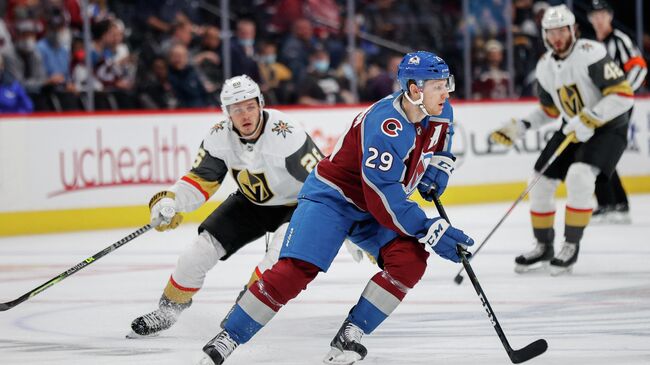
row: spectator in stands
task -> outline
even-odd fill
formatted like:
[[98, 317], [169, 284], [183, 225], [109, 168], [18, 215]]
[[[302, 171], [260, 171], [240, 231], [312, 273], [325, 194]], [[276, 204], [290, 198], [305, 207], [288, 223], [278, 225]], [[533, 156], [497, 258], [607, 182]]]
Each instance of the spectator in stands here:
[[290, 94], [293, 91], [290, 86], [290, 82], [292, 77], [292, 73], [288, 67], [277, 61], [277, 48], [275, 44], [270, 42], [266, 42], [261, 45], [259, 60], [259, 68], [262, 81], [260, 86], [265, 98], [267, 105], [283, 104], [289, 102]]
[[[86, 55], [83, 38], [76, 38], [72, 40], [71, 51], [71, 79], [75, 86], [75, 89], [80, 91], [86, 91], [88, 82], [89, 82], [91, 71], [87, 70], [85, 57]], [[104, 90], [102, 82], [93, 77], [93, 90], [98, 91]]]
[[260, 84], [261, 79], [257, 63], [253, 57], [255, 53], [254, 47], [256, 30], [255, 25], [251, 20], [243, 18], [239, 20], [236, 27], [237, 31], [235, 37], [231, 43], [231, 69], [232, 75], [240, 75], [245, 74], [249, 76], [254, 80]]
[[45, 91], [51, 101], [51, 108], [58, 111], [63, 110], [75, 110], [79, 108], [78, 100], [76, 94], [76, 89], [71, 79], [70, 70], [71, 60], [69, 48], [70, 44], [66, 44], [67, 25], [65, 15], [61, 9], [57, 8], [52, 8], [46, 16], [47, 21], [45, 37], [37, 42], [37, 48], [44, 62], [45, 69], [48, 79], [46, 83], [48, 87]]
[[485, 43], [486, 59], [487, 63], [480, 74], [478, 80], [475, 80], [472, 87], [475, 99], [502, 99], [508, 97], [509, 74], [503, 70], [502, 65], [504, 56], [503, 53], [503, 46], [499, 41], [492, 39]]
[[178, 108], [191, 108], [208, 106], [208, 94], [197, 71], [189, 62], [188, 50], [183, 44], [176, 44], [171, 47], [168, 58], [169, 63], [168, 74], [168, 79], [178, 103]]
[[344, 60], [335, 71], [334, 74], [344, 88], [349, 89], [353, 82], [357, 82], [357, 89], [358, 97], [353, 100], [354, 103], [358, 102], [362, 99], [365, 99], [366, 91], [366, 87], [368, 80], [368, 69], [365, 62], [365, 52], [361, 49], [355, 49], [352, 55], [352, 64], [350, 61], [349, 57]]
[[41, 92], [41, 90], [48, 80], [41, 55], [36, 48], [36, 37], [38, 30], [38, 24], [35, 20], [29, 19], [23, 19], [16, 22], [14, 31], [15, 35], [15, 44], [16, 52], [14, 56], [6, 55], [8, 60], [11, 56], [16, 79], [21, 82], [29, 96], [33, 102], [36, 110], [48, 110], [47, 98]]
[[190, 47], [193, 38], [192, 29], [192, 24], [183, 19], [177, 21], [172, 25], [171, 30], [171, 36], [163, 40], [161, 44], [161, 50], [162, 54], [168, 54], [170, 50], [173, 45], [180, 44], [188, 48]]
[[353, 95], [347, 90], [343, 89], [339, 81], [330, 72], [330, 61], [328, 53], [323, 48], [318, 48], [310, 54], [310, 62], [306, 75], [299, 84], [297, 89], [298, 99], [298, 103], [304, 105], [330, 105], [338, 103], [350, 103], [354, 102]]
[[399, 82], [397, 80], [397, 73], [398, 67], [403, 57], [401, 54], [393, 54], [389, 56], [385, 69], [380, 69], [376, 66], [376, 68], [370, 67], [368, 84], [366, 88], [367, 98], [365, 101], [379, 100], [385, 96], [391, 94], [396, 91], [400, 90]]
[[148, 109], [175, 109], [177, 105], [177, 100], [174, 95], [172, 87], [168, 79], [168, 67], [165, 58], [161, 57], [156, 57], [151, 66], [151, 72], [148, 72], [143, 80], [139, 84], [138, 97], [141, 107]]
[[211, 99], [215, 101], [213, 104], [217, 104], [216, 102], [220, 91], [220, 86], [223, 81], [223, 68], [221, 56], [221, 47], [220, 30], [215, 26], [206, 26], [199, 46], [192, 51], [192, 60], [209, 94]]
[[292, 72], [294, 81], [299, 82], [305, 74], [307, 66], [309, 65], [309, 56], [314, 50], [317, 42], [313, 35], [313, 28], [309, 20], [300, 17], [293, 25], [292, 32], [285, 41], [281, 48], [280, 55], [280, 62], [288, 66]]
[[[132, 93], [133, 85], [133, 80], [130, 76], [128, 67], [130, 58], [125, 58], [120, 61], [117, 60], [117, 50], [121, 40], [120, 30], [118, 25], [114, 19], [108, 18], [95, 23], [92, 27], [93, 39], [93, 47], [91, 51], [91, 58], [93, 66], [94, 77], [102, 83], [103, 88], [108, 94], [104, 95], [108, 100], [107, 108], [112, 109], [131, 109], [135, 107], [134, 100]], [[97, 103], [98, 109], [101, 104], [103, 95], [99, 94]]]
[[13, 54], [15, 49], [13, 44], [11, 35], [3, 19], [0, 18], [0, 55]]
[[33, 111], [33, 104], [21, 84], [8, 73], [4, 72], [4, 58], [0, 53], [0, 113], [29, 113]]
[[238, 43], [246, 57], [251, 58], [255, 58], [255, 46], [256, 28], [255, 24], [252, 20], [248, 19], [242, 19], [237, 22], [236, 29], [236, 39]]

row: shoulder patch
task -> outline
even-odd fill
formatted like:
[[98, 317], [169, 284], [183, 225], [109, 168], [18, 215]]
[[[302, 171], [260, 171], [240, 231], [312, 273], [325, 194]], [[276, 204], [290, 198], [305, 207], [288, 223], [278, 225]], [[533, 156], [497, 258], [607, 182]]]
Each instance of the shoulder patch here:
[[592, 44], [588, 43], [584, 43], [580, 45], [580, 48], [585, 51], [588, 52], [592, 50], [594, 48]]
[[226, 121], [221, 121], [217, 123], [211, 128], [211, 134], [216, 133], [220, 131], [225, 129], [225, 125]]
[[278, 122], [273, 124], [272, 132], [276, 132], [276, 135], [282, 135], [285, 139], [287, 134], [288, 133], [294, 133], [290, 130], [294, 128], [294, 127], [290, 125], [286, 122], [279, 120]]
[[384, 134], [390, 137], [394, 137], [398, 136], [399, 132], [399, 131], [403, 130], [402, 123], [398, 120], [393, 118], [389, 118], [389, 119], [384, 120], [381, 125], [381, 129]]

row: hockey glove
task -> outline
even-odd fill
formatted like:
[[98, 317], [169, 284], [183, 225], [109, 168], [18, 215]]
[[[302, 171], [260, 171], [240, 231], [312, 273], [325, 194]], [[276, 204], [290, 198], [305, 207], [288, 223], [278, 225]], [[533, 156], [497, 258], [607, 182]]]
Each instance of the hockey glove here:
[[[457, 244], [459, 244], [464, 248], [465, 248], [474, 244], [474, 240], [468, 236], [464, 234], [462, 230], [457, 229], [451, 226], [448, 222], [441, 218], [435, 218], [424, 237], [420, 238], [419, 241], [431, 247], [435, 253], [444, 258], [457, 263], [461, 261], [457, 251]], [[466, 257], [471, 256], [467, 252]]]
[[575, 136], [573, 142], [585, 142], [589, 140], [595, 133], [595, 129], [598, 125], [583, 112], [581, 112], [569, 120], [562, 130], [563, 133], [568, 136], [571, 132], [575, 132]]
[[157, 231], [161, 232], [178, 227], [183, 219], [182, 215], [176, 211], [175, 194], [169, 191], [163, 191], [154, 195], [149, 202], [151, 224], [154, 226]]
[[354, 261], [358, 263], [362, 261], [364, 255], [364, 251], [356, 245], [350, 241], [346, 239], [344, 242], [346, 248], [349, 253], [352, 257]]
[[509, 122], [504, 123], [502, 127], [491, 133], [490, 138], [493, 142], [507, 146], [511, 146], [516, 140], [522, 138], [528, 128], [526, 123], [522, 120], [512, 118]]
[[456, 157], [452, 154], [448, 152], [438, 152], [435, 153], [420, 182], [418, 185], [418, 190], [423, 198], [428, 201], [432, 201], [436, 195], [441, 196], [446, 188], [451, 174], [454, 170]]

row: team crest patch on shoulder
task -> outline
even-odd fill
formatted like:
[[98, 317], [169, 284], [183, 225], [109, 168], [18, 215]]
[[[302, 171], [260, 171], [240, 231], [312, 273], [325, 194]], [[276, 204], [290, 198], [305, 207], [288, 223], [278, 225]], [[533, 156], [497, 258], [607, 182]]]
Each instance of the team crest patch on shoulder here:
[[215, 133], [220, 131], [224, 129], [225, 129], [225, 125], [226, 121], [221, 121], [217, 123], [211, 128], [211, 133]]
[[391, 118], [383, 121], [381, 125], [381, 129], [383, 133], [390, 137], [396, 137], [403, 128], [401, 123], [400, 121], [396, 119]]
[[593, 45], [589, 43], [585, 43], [581, 45], [581, 49], [585, 50], [586, 51], [590, 51], [593, 47]]
[[292, 133], [291, 129], [294, 128], [294, 127], [285, 122], [280, 120], [276, 123], [274, 123], [274, 127], [272, 129], [273, 132], [276, 132], [277, 135], [282, 135], [285, 139], [287, 134], [288, 133]]

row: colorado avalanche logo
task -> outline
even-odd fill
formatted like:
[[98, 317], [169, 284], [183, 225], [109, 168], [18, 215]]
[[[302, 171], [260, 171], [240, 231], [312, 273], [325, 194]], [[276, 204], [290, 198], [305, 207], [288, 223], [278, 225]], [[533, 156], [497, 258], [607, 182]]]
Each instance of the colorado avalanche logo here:
[[411, 65], [419, 65], [420, 63], [420, 58], [417, 56], [413, 56], [408, 60], [408, 64]]
[[390, 137], [396, 137], [401, 130], [403, 129], [402, 125], [400, 121], [396, 119], [387, 119], [382, 122], [381, 129], [383, 133]]

